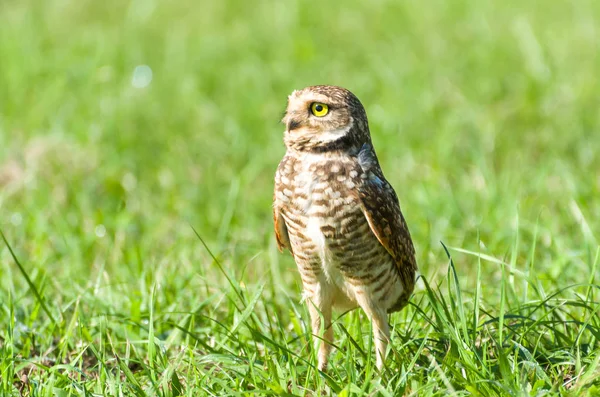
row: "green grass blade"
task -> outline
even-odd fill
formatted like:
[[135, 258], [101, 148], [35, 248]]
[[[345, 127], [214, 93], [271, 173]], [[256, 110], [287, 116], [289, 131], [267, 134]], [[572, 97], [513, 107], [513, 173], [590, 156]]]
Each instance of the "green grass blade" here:
[[0, 234], [13, 259], [19, 270], [25, 279], [31, 290], [35, 296], [38, 302], [51, 321], [52, 323], [56, 325], [56, 321], [54, 317], [46, 304], [44, 299], [39, 292], [37, 288], [30, 278], [28, 274], [13, 251], [2, 230], [0, 230]]

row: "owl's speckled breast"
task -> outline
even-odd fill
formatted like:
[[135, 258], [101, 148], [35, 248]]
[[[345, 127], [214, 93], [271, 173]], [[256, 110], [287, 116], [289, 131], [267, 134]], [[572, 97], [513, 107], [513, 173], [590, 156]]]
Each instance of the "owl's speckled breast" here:
[[349, 156], [333, 156], [329, 154], [304, 154], [301, 158], [287, 154], [276, 177], [276, 199], [285, 203], [282, 207], [282, 214], [288, 229], [291, 246], [307, 293], [312, 294], [311, 288], [324, 278], [328, 284], [335, 286], [334, 305], [353, 308], [357, 300], [356, 293], [362, 288], [379, 300], [384, 300], [388, 307], [393, 306], [403, 288], [388, 281], [393, 278], [395, 270], [391, 257], [372, 232], [355, 193], [356, 188], [365, 177], [356, 158]]

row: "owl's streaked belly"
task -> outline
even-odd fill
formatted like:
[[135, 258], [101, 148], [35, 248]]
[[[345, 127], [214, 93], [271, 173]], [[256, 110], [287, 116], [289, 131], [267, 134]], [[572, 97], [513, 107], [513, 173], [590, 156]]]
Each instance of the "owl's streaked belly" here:
[[312, 183], [312, 188], [300, 194], [305, 200], [301, 199], [286, 208], [282, 214], [288, 227], [290, 240], [296, 261], [307, 295], [312, 295], [317, 286], [328, 285], [334, 305], [346, 309], [356, 307], [360, 293], [384, 307], [389, 308], [395, 305], [404, 290], [391, 257], [372, 232], [366, 219], [359, 205], [348, 192], [343, 191], [340, 185], [336, 191], [330, 188], [321, 189], [317, 179], [317, 183]]

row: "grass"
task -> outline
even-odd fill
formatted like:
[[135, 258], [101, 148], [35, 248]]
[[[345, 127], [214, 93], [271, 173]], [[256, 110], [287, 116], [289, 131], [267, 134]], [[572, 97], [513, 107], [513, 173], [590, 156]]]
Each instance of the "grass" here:
[[[598, 279], [600, 264], [600, 117], [599, 48], [600, 5], [596, 2], [438, 1], [427, 2], [351, 1], [344, 5], [303, 1], [209, 2], [6, 0], [0, 4], [0, 228], [6, 238], [0, 248], [0, 394], [37, 396], [146, 395], [323, 395], [600, 395], [600, 331]], [[306, 308], [299, 303], [301, 288], [292, 258], [277, 252], [271, 225], [272, 177], [284, 150], [279, 120], [288, 94], [295, 88], [321, 83], [343, 85], [356, 93], [365, 105], [383, 170], [397, 191], [416, 246], [421, 277], [408, 309], [390, 317], [394, 338], [385, 372], [376, 372], [369, 324], [358, 310], [335, 320], [336, 348], [328, 375], [316, 372]]]

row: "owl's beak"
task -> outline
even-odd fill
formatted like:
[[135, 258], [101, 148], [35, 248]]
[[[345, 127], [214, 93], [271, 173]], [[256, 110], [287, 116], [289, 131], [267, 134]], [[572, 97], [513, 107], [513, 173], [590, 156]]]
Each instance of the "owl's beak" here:
[[298, 128], [298, 126], [299, 128], [301, 123], [295, 119], [289, 118], [287, 124], [287, 131], [289, 132]]

